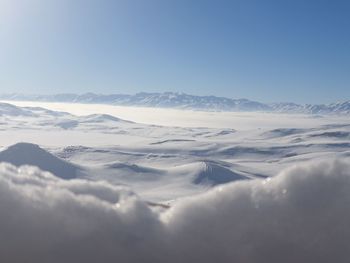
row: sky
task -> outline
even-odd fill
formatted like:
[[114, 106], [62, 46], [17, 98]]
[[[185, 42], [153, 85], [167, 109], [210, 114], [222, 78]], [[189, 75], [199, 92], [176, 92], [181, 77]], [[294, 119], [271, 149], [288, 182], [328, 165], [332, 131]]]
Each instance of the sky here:
[[263, 102], [291, 101], [301, 103], [326, 103], [350, 99], [350, 2], [338, 0], [269, 0], [263, 1], [255, 0], [97, 0], [0, 0], [0, 93], [52, 94], [59, 93], [80, 93], [91, 92], [107, 94], [114, 93], [161, 92], [170, 91], [201, 95], [213, 95], [234, 98], [246, 98]]

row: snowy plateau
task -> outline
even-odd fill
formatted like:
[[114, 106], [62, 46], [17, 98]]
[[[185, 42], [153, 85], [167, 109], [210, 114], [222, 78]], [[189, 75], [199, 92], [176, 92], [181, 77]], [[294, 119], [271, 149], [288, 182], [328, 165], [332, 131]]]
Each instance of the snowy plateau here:
[[[0, 215], [0, 231], [3, 241], [0, 247], [3, 262], [246, 262], [347, 262], [350, 236], [350, 128], [349, 109], [339, 104], [323, 106], [313, 112], [316, 106], [301, 106], [289, 104], [264, 105], [256, 102], [252, 111], [236, 112], [223, 111], [217, 112], [197, 111], [202, 107], [182, 107], [175, 109], [154, 108], [154, 103], [128, 106], [100, 105], [97, 99], [87, 104], [80, 104], [76, 101], [52, 102], [43, 99], [35, 102], [15, 101], [0, 103], [0, 206], [3, 211]], [[249, 101], [240, 101], [246, 108]], [[274, 112], [264, 111], [274, 106]]]

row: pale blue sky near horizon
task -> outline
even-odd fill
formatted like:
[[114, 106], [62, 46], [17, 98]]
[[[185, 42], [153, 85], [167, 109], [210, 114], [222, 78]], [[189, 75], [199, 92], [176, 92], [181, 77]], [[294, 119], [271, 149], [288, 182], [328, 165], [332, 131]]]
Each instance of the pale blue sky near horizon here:
[[108, 94], [113, 93], [161, 92], [170, 91], [201, 95], [213, 95], [234, 98], [244, 98], [266, 102], [289, 101], [300, 103], [326, 103], [350, 99], [350, 1], [330, 0], [269, 0], [263, 1], [253, 0], [63, 0], [0, 0], [0, 94], [13, 92], [30, 94], [79, 93], [91, 92]]

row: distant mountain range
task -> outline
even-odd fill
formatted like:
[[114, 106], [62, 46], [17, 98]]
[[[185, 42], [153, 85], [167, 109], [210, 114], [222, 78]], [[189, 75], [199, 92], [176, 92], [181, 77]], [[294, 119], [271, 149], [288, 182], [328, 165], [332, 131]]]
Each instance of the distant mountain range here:
[[107, 104], [125, 106], [134, 106], [153, 107], [185, 109], [215, 111], [241, 111], [239, 112], [254, 111], [288, 113], [328, 114], [350, 114], [350, 100], [348, 101], [326, 104], [304, 104], [304, 105], [292, 103], [273, 103], [269, 104], [245, 99], [235, 99], [223, 97], [211, 96], [199, 96], [182, 93], [167, 92], [163, 93], [147, 93], [143, 92], [132, 95], [118, 94], [105, 95], [92, 93], [78, 94], [33, 95], [13, 94], [6, 94], [0, 95], [0, 100], [8, 100], [52, 102], [81, 103], [92, 103]]

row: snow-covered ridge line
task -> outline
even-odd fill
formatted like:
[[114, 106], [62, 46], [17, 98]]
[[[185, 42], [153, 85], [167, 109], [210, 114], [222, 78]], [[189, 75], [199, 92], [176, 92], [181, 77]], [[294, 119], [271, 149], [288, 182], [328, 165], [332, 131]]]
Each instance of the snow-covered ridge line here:
[[261, 111], [285, 113], [297, 113], [320, 114], [350, 114], [350, 101], [339, 102], [328, 104], [307, 104], [303, 105], [292, 103], [275, 103], [271, 104], [263, 103], [246, 99], [236, 99], [213, 96], [199, 96], [182, 93], [167, 92], [163, 93], [147, 93], [143, 92], [132, 95], [120, 94], [112, 94], [108, 95], [91, 93], [77, 94], [34, 95], [14, 94], [6, 94], [0, 95], [0, 99], [5, 100], [28, 100], [32, 101], [53, 102], [86, 103], [93, 103], [108, 104], [124, 106], [143, 106], [150, 107], [173, 108], [218, 111]]

